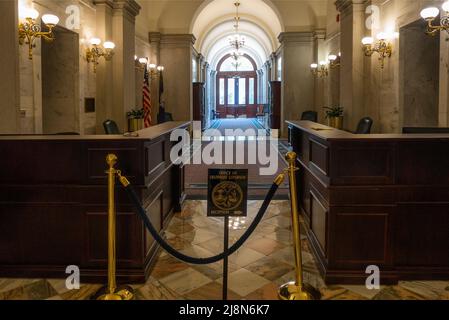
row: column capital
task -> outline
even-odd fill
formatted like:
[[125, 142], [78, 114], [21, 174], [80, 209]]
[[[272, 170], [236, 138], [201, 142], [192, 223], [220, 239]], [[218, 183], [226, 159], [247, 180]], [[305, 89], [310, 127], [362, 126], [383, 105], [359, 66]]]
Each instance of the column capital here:
[[326, 37], [326, 30], [324, 29], [316, 29], [313, 34], [314, 38], [314, 39], [319, 40], [324, 40]]
[[177, 48], [191, 47], [195, 44], [196, 40], [195, 36], [192, 34], [161, 34], [161, 41], [160, 39], [161, 46], [166, 47], [179, 47]]
[[346, 15], [349, 13], [353, 10], [355, 6], [363, 6], [369, 2], [371, 1], [369, 0], [337, 0], [335, 3], [336, 8], [342, 15]]
[[310, 31], [305, 31], [307, 32], [284, 32], [279, 35], [278, 39], [281, 44], [290, 43], [309, 43], [313, 41], [314, 39], [314, 32]]
[[113, 8], [117, 10], [123, 10], [127, 13], [135, 18], [139, 13], [141, 8], [139, 4], [134, 0], [113, 0]]
[[100, 6], [101, 5], [109, 7], [112, 9], [114, 5], [114, 1], [112, 0], [93, 0], [93, 4], [96, 6]]
[[149, 32], [149, 40], [150, 44], [159, 44], [161, 40], [161, 33], [157, 32]]

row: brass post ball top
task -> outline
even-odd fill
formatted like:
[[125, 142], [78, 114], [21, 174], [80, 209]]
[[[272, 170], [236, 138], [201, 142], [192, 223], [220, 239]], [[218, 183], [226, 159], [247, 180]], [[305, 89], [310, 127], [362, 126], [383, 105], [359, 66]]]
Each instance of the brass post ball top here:
[[291, 162], [295, 163], [297, 156], [297, 154], [296, 153], [291, 151], [287, 153], [285, 158], [287, 162], [291, 163]]
[[113, 154], [108, 154], [106, 158], [106, 161], [109, 166], [114, 166], [117, 162], [117, 156]]

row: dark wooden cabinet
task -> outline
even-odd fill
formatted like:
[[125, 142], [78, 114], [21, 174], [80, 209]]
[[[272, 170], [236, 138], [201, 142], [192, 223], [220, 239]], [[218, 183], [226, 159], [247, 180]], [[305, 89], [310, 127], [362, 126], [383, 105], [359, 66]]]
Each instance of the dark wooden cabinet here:
[[396, 283], [400, 280], [449, 280], [449, 134], [387, 135], [356, 135], [307, 121], [290, 121], [291, 144], [298, 157], [298, 197], [306, 226], [307, 234], [325, 281], [330, 284], [340, 283], [364, 284], [368, 276], [365, 272], [368, 266], [375, 265], [381, 269], [381, 283]]
[[[173, 165], [170, 156], [171, 146], [176, 143], [169, 140], [172, 130], [187, 128], [190, 122], [168, 122], [163, 124], [139, 131], [139, 137], [105, 136], [0, 136], [0, 151], [8, 156], [0, 157], [0, 277], [66, 278], [65, 268], [69, 265], [77, 265], [80, 269], [82, 282], [104, 283], [107, 278], [108, 209], [107, 182], [105, 157], [111, 152], [118, 156], [117, 167], [130, 181], [155, 228], [161, 231], [166, 227], [172, 212], [180, 210], [183, 199], [183, 167]], [[116, 187], [117, 239], [117, 277], [120, 282], [144, 282], [147, 278], [158, 247], [138, 216], [121, 185]]]
[[281, 86], [282, 82], [278, 81], [270, 81], [269, 90], [269, 100], [270, 98], [269, 105], [269, 125], [270, 129], [281, 129]]
[[205, 84], [201, 82], [195, 82], [197, 83], [193, 83], [193, 120], [196, 121], [200, 121], [202, 130], [205, 130], [206, 122], [206, 117], [209, 115], [206, 115], [206, 104], [205, 97], [206, 99], [205, 92]]

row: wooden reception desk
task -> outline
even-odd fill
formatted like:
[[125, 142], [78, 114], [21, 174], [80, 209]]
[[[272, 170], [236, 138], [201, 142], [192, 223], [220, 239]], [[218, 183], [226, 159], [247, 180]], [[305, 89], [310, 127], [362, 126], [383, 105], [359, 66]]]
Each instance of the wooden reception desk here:
[[420, 135], [356, 135], [306, 121], [289, 121], [290, 143], [298, 155], [300, 170], [298, 174], [299, 182], [299, 196], [308, 236], [321, 271], [327, 283], [353, 283], [364, 284], [368, 275], [364, 273], [368, 265], [377, 265], [380, 269], [382, 283], [394, 283], [403, 279], [449, 279], [449, 134]]
[[[0, 136], [0, 277], [64, 278], [68, 276], [65, 272], [67, 265], [76, 265], [80, 267], [82, 282], [104, 283], [107, 275], [107, 185], [105, 156], [110, 153], [116, 154], [119, 158], [117, 167], [129, 178], [145, 207], [152, 222], [162, 231], [173, 211], [179, 210], [183, 196], [183, 168], [172, 164], [170, 160], [170, 149], [175, 142], [170, 142], [170, 133], [175, 129], [188, 127], [190, 122], [170, 122], [139, 131], [139, 137], [107, 136]], [[117, 210], [117, 277], [122, 282], [143, 282], [146, 278], [157, 248], [156, 244], [133, 209], [123, 190], [117, 186], [116, 198]]]

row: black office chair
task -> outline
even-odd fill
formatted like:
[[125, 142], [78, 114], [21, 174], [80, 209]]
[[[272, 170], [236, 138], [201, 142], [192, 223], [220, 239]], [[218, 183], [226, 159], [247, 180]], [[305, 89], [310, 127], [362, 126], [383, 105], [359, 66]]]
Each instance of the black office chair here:
[[318, 122], [318, 116], [317, 112], [313, 111], [307, 111], [302, 113], [301, 120], [306, 121]]
[[355, 132], [355, 134], [369, 134], [371, 133], [371, 129], [373, 124], [373, 120], [371, 118], [367, 117], [366, 117], [362, 119], [361, 119]]
[[108, 120], [103, 123], [103, 126], [106, 134], [109, 135], [117, 135], [121, 134], [117, 125], [113, 120]]
[[167, 112], [162, 112], [164, 113], [158, 113], [158, 124], [161, 124], [166, 122], [170, 122], [174, 121], [173, 118], [172, 114]]

